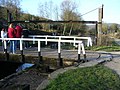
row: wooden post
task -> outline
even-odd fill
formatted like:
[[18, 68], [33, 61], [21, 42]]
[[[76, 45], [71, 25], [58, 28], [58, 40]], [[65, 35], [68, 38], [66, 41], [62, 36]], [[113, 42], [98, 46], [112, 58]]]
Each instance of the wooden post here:
[[99, 12], [98, 21], [98, 36], [97, 45], [101, 45], [102, 44], [101, 40], [102, 30], [102, 8], [99, 8]]
[[97, 45], [101, 45], [102, 43], [101, 36], [102, 38], [102, 25], [103, 13], [103, 7], [104, 5], [102, 3], [102, 8], [99, 8], [98, 16], [99, 14], [98, 19], [98, 32], [97, 36], [98, 34], [97, 39]]
[[97, 45], [97, 41], [98, 35], [98, 29], [97, 24], [96, 22], [96, 26], [95, 37], [95, 45]]

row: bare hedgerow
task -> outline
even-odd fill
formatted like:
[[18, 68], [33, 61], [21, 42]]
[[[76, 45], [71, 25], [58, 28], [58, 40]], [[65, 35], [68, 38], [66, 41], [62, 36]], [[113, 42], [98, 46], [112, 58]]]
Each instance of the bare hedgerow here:
[[110, 38], [109, 35], [102, 35], [101, 38], [101, 45], [107, 46], [111, 46], [113, 41], [114, 41], [113, 38]]

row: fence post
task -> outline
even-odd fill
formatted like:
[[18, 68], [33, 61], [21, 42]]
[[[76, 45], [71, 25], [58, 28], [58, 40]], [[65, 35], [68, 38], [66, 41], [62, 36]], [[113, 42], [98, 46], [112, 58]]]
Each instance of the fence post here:
[[24, 62], [25, 62], [25, 57], [23, 53], [23, 51], [22, 40], [20, 38], [20, 45], [21, 57], [21, 61]]
[[81, 43], [82, 50], [84, 57], [84, 62], [89, 60], [86, 59], [86, 55], [83, 43]]
[[75, 42], [76, 38], [74, 36], [74, 44], [73, 44], [75, 47]]
[[5, 54], [5, 60], [8, 61], [9, 61], [9, 54], [7, 52], [7, 45], [6, 40], [2, 41], [4, 42], [4, 46]]
[[80, 57], [81, 51], [81, 45], [82, 44], [78, 43], [78, 63], [82, 62], [81, 61]]
[[58, 55], [57, 66], [58, 68], [63, 66], [63, 61], [61, 57], [61, 41], [60, 43], [61, 38], [59, 38], [58, 45]]
[[34, 41], [35, 37], [34, 35], [33, 38], [33, 46], [35, 46], [35, 39]]
[[40, 47], [41, 49], [40, 41], [38, 41], [38, 56], [39, 64], [42, 64], [43, 62], [41, 54], [41, 52]]
[[47, 36], [44, 38], [46, 39], [45, 43], [47, 46]]

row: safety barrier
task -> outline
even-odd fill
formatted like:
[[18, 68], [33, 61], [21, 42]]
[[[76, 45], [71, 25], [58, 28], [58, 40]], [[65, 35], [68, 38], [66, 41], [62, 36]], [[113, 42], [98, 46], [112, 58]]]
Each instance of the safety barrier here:
[[[30, 35], [28, 36], [34, 38], [32, 39], [38, 38], [42, 38], [46, 39], [50, 38], [48, 39], [52, 38], [62, 40], [71, 39], [75, 41], [78, 40], [87, 40], [87, 44], [88, 48], [90, 46], [92, 46], [92, 41], [91, 37], [84, 37], [70, 36], [52, 36], [44, 35], [46, 36], [42, 35]], [[75, 47], [75, 43], [74, 41], [74, 45]], [[47, 45], [47, 40], [46, 43]], [[34, 41], [33, 43], [35, 43]]]
[[[51, 38], [49, 39], [47, 35], [45, 39], [30, 38], [0, 38], [0, 40], [3, 40], [4, 41], [4, 45], [6, 57], [8, 56], [7, 48], [6, 41], [7, 40], [19, 40], [20, 42], [20, 48], [22, 59], [22, 61], [26, 61], [24, 60], [23, 49], [23, 41], [31, 41], [38, 42], [38, 54], [39, 62], [42, 63], [43, 62], [41, 58], [42, 57], [41, 54], [41, 42], [46, 42], [47, 45], [47, 42], [57, 42], [58, 44], [58, 59], [57, 63], [58, 67], [62, 66], [63, 64], [63, 62], [61, 56], [61, 43], [64, 42], [78, 44], [78, 62], [81, 62], [80, 56], [82, 51], [83, 56], [84, 54], [84, 58], [86, 61], [86, 55], [84, 47], [84, 45], [81, 40], [70, 40], [66, 39], [68, 40], [62, 40], [59, 36], [59, 39]], [[8, 57], [7, 59], [9, 59]]]

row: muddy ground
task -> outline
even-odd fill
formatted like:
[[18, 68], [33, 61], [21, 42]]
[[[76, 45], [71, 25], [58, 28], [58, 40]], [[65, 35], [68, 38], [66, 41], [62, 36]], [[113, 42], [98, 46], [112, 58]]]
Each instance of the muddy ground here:
[[5, 79], [0, 80], [0, 90], [37, 90], [35, 89], [39, 86], [37, 85], [40, 85], [42, 81], [48, 78], [48, 74], [52, 72], [51, 71], [47, 72], [42, 69], [42, 71], [40, 67], [39, 68], [35, 66], [33, 66], [33, 67], [24, 71], [17, 73], [15, 73], [9, 76], [4, 78]]

